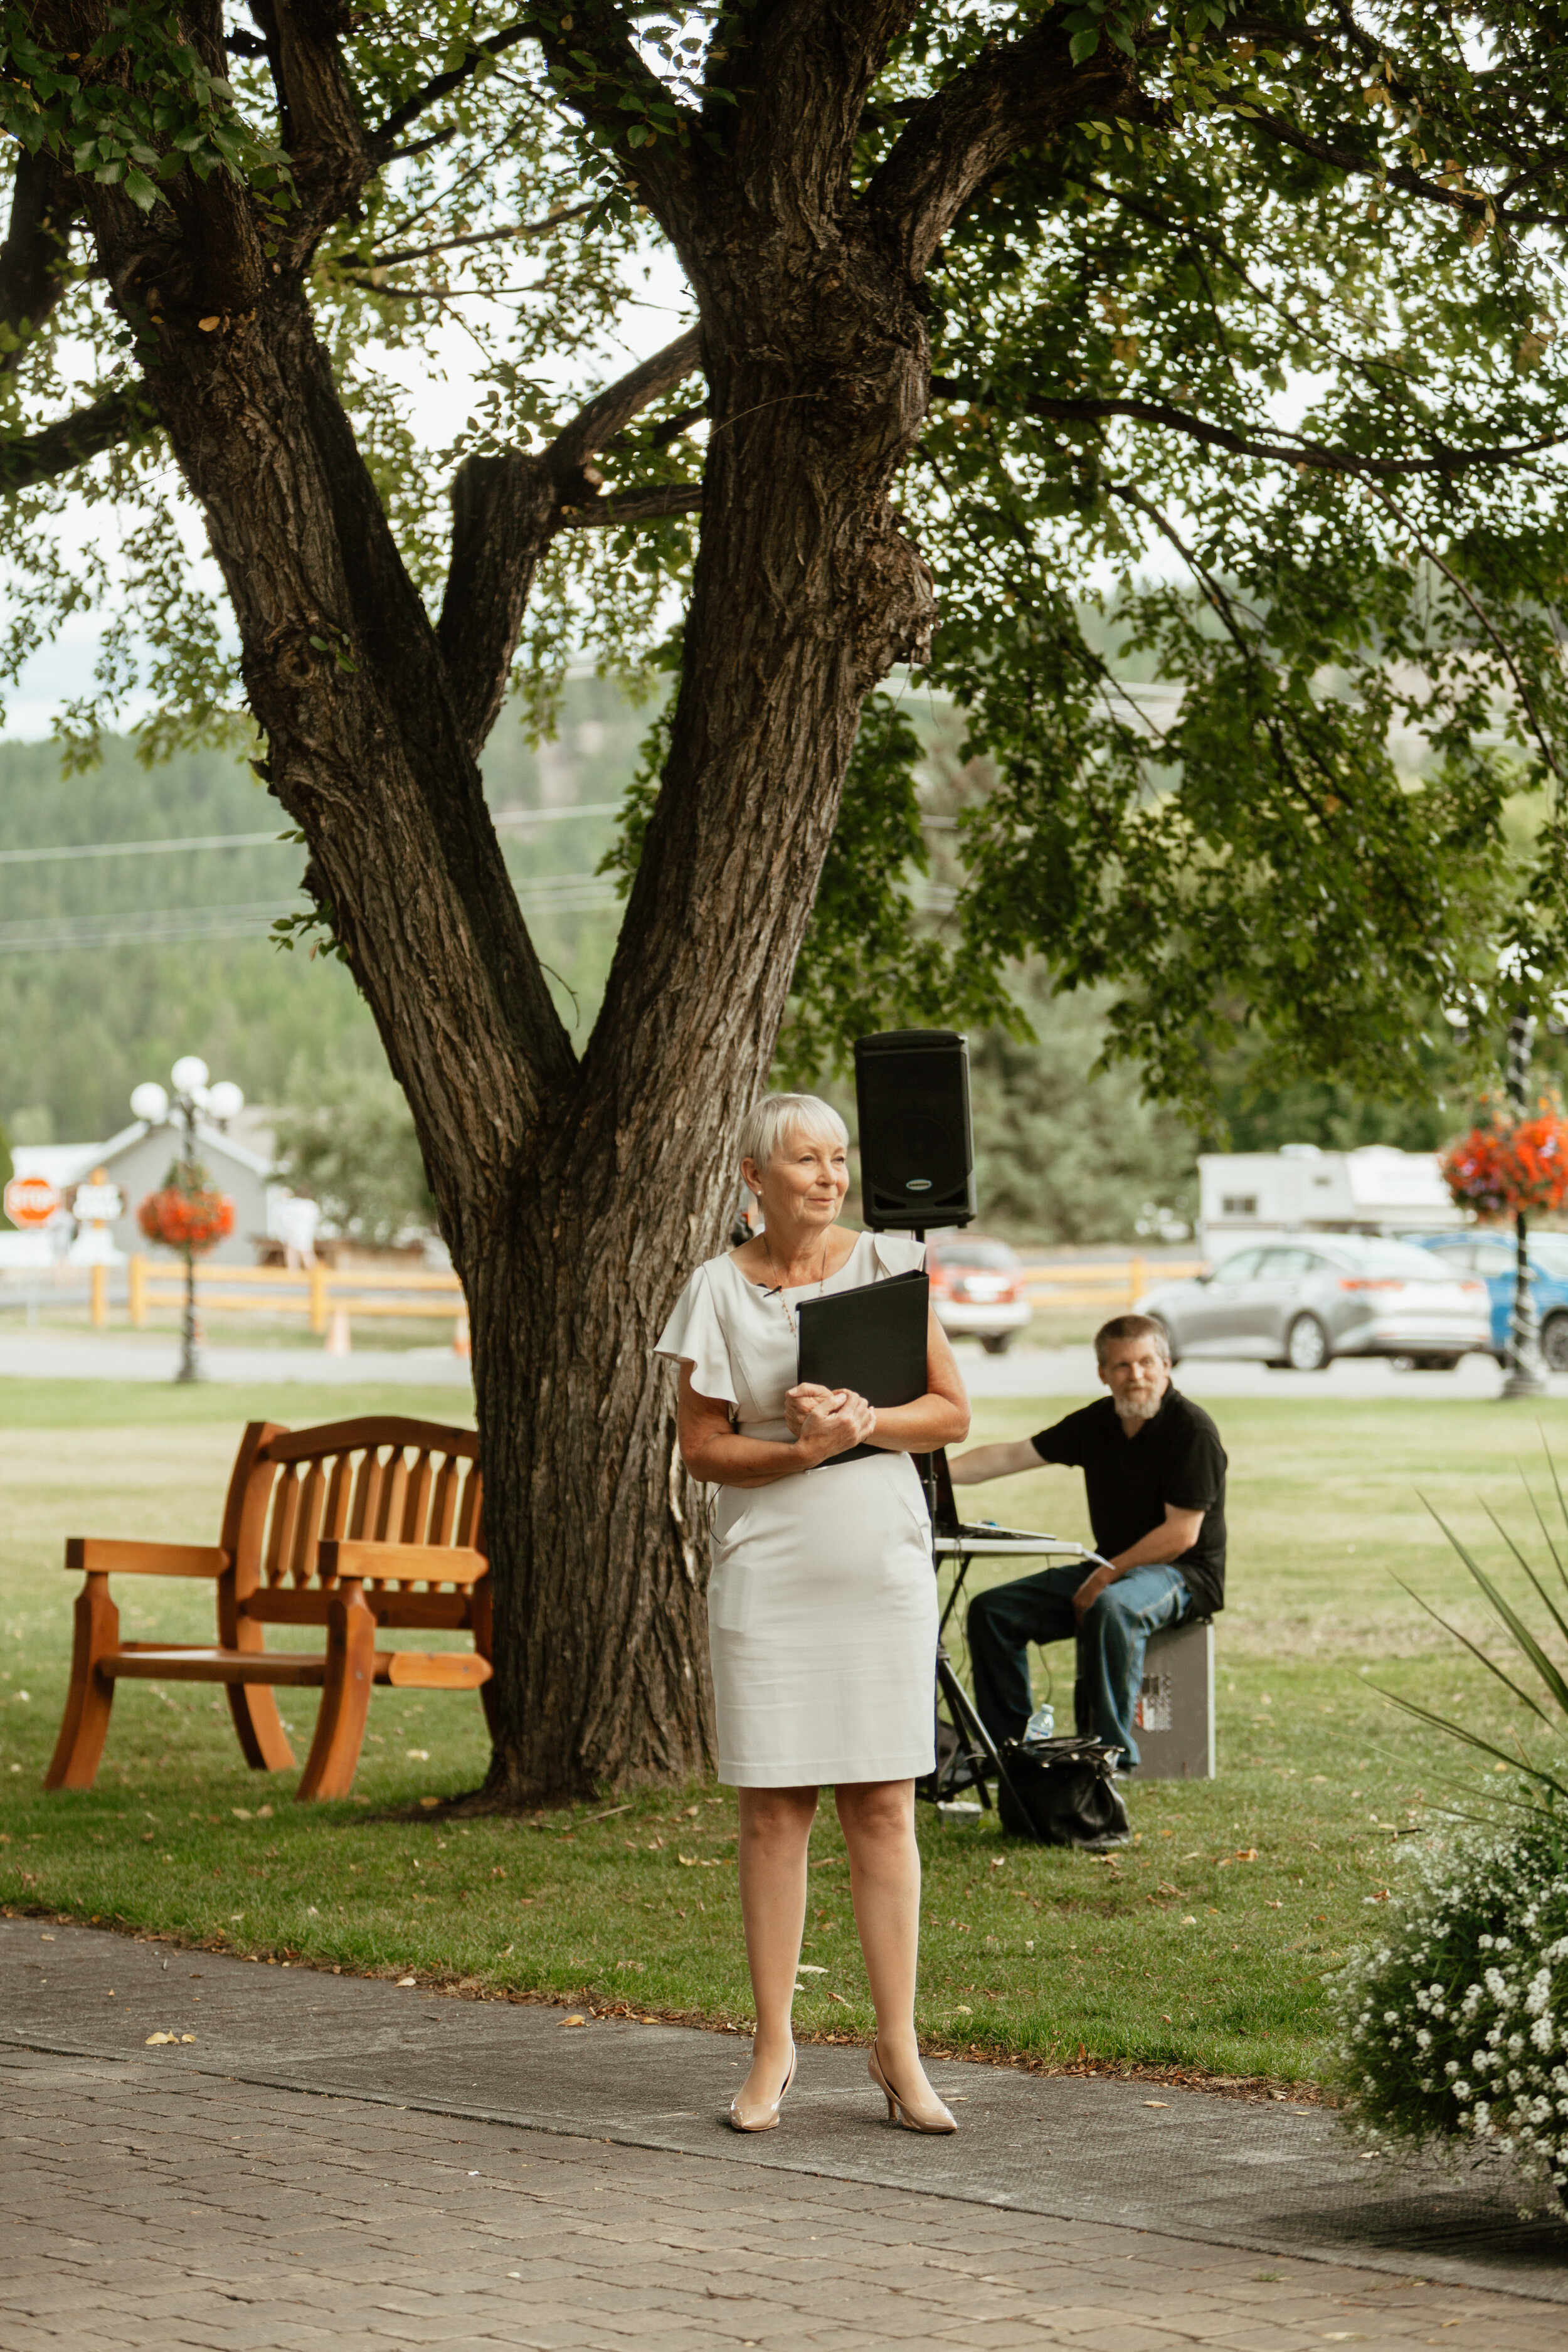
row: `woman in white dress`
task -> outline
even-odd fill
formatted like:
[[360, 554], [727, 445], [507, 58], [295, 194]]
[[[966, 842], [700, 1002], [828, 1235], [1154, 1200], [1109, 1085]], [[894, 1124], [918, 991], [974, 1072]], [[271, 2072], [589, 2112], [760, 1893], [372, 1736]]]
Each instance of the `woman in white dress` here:
[[[689, 1471], [716, 1487], [708, 1603], [721, 1780], [740, 1790], [739, 1885], [757, 2019], [751, 2070], [730, 2111], [737, 2129], [771, 2129], [796, 2066], [790, 2019], [805, 1919], [808, 1841], [821, 1785], [833, 1784], [849, 1856], [853, 1904], [878, 2022], [868, 2069], [907, 2128], [947, 2132], [956, 2125], [924, 2077], [913, 2022], [921, 1885], [912, 1784], [933, 1768], [937, 1602], [927, 1509], [910, 1453], [963, 1441], [970, 1422], [967, 1397], [950, 1347], [934, 1316], [928, 1326], [928, 1393], [910, 1404], [878, 1412], [854, 1392], [797, 1385], [797, 1308], [803, 1301], [919, 1267], [924, 1246], [904, 1236], [845, 1234], [836, 1224], [847, 1188], [847, 1134], [837, 1113], [814, 1096], [773, 1095], [750, 1113], [740, 1139], [741, 1171], [766, 1221], [762, 1234], [698, 1267], [656, 1348], [679, 1365], [679, 1444]], [[879, 1452], [842, 1465], [833, 1458], [864, 1443]]]

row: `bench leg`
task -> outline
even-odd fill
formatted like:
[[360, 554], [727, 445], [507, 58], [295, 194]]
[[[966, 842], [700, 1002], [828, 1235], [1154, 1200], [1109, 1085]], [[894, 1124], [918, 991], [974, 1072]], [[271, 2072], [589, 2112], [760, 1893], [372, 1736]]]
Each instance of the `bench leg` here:
[[247, 1763], [254, 1769], [278, 1770], [290, 1768], [296, 1759], [279, 1717], [273, 1690], [269, 1686], [228, 1685], [226, 1689], [237, 1735]]
[[119, 1612], [110, 1595], [107, 1575], [89, 1572], [76, 1602], [72, 1667], [65, 1710], [56, 1750], [44, 1781], [46, 1790], [90, 1789], [94, 1784], [107, 1735], [113, 1696], [113, 1683], [98, 1670], [100, 1661], [119, 1649]]
[[342, 1798], [350, 1794], [363, 1744], [374, 1672], [376, 1619], [364, 1601], [360, 1582], [345, 1580], [331, 1604], [328, 1626], [326, 1676], [312, 1745], [296, 1795], [299, 1801]]

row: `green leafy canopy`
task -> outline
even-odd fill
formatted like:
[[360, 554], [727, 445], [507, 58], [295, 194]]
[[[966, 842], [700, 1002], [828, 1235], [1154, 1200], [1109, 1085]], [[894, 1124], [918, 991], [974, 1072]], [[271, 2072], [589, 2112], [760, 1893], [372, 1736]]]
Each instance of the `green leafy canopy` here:
[[[1110, 990], [1113, 1051], [1139, 1063], [1151, 1093], [1212, 1114], [1215, 1059], [1242, 1029], [1263, 1041], [1267, 1070], [1420, 1092], [1445, 1007], [1483, 1024], [1501, 993], [1554, 1003], [1566, 961], [1564, 772], [1562, 278], [1568, 49], [1561, 9], [1492, 4], [1458, 16], [1421, 5], [1159, 7], [1092, 0], [1059, 13], [1076, 62], [1111, 51], [1137, 60], [1136, 104], [1015, 154], [963, 214], [927, 279], [934, 394], [900, 499], [936, 582], [942, 617], [929, 673], [870, 702], [797, 976], [784, 1056], [795, 1076], [835, 1067], [861, 1026], [999, 1017], [1011, 959], [1043, 957], [1060, 986]], [[762, 5], [524, 11], [388, 3], [345, 15], [337, 37], [377, 169], [307, 262], [313, 315], [385, 508], [432, 609], [442, 589], [449, 479], [463, 457], [546, 445], [585, 393], [668, 331], [670, 263], [626, 176], [634, 154], [730, 139]], [[109, 614], [98, 671], [59, 722], [74, 758], [147, 693], [146, 753], [247, 728], [235, 652], [160, 437], [146, 419], [50, 472], [39, 453], [62, 417], [135, 397], [137, 348], [68, 217], [59, 289], [47, 320], [0, 313], [0, 426], [14, 580], [0, 679], [79, 612]], [[224, 73], [173, 8], [108, 8], [89, 49], [68, 55], [35, 8], [0, 12], [0, 123], [17, 154], [115, 184], [153, 217], [195, 178], [224, 173], [283, 236], [299, 170], [258, 31], [232, 28]], [[670, 516], [559, 535], [536, 581], [514, 677], [525, 724], [545, 730], [571, 657], [658, 686], [700, 522]], [[911, 6], [863, 112], [857, 177], [862, 189], [909, 119], [980, 52], [1053, 16], [1048, 4]], [[644, 411], [602, 457], [605, 495], [700, 482], [706, 426], [691, 384]], [[921, 889], [933, 789], [911, 718], [928, 693], [956, 703], [966, 727], [950, 881]], [[121, 519], [84, 551], [72, 520], [81, 498]], [[658, 785], [657, 741], [624, 847]], [[605, 64], [618, 26], [631, 64]]]

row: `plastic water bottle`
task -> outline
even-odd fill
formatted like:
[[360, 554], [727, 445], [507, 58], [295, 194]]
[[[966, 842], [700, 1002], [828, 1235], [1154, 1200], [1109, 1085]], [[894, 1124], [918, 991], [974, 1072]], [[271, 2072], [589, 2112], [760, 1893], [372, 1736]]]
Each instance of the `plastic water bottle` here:
[[1025, 1730], [1023, 1745], [1028, 1745], [1049, 1740], [1054, 1736], [1055, 1725], [1054, 1706], [1048, 1702], [1038, 1706], [1029, 1718]]

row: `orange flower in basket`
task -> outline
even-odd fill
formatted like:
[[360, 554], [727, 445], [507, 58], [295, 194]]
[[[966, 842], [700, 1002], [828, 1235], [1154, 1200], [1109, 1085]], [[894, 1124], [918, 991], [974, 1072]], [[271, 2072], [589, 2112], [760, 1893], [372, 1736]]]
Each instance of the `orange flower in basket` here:
[[236, 1210], [233, 1198], [208, 1185], [187, 1191], [170, 1183], [143, 1199], [137, 1213], [139, 1225], [149, 1240], [180, 1251], [201, 1255], [229, 1234], [234, 1227]]
[[1496, 1105], [1489, 1105], [1477, 1126], [1441, 1155], [1442, 1171], [1452, 1199], [1483, 1217], [1555, 1213], [1568, 1201], [1568, 1121], [1550, 1100], [1543, 1100], [1534, 1116], [1511, 1123]]

